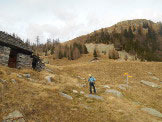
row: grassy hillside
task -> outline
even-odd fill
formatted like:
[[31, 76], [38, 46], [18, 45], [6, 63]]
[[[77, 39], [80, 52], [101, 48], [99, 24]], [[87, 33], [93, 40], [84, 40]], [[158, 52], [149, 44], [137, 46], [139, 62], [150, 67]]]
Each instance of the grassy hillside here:
[[[162, 113], [162, 88], [154, 88], [143, 84], [139, 81], [144, 80], [149, 81], [157, 84], [162, 87], [161, 80], [162, 82], [162, 63], [146, 62], [131, 62], [109, 60], [105, 57], [101, 57], [99, 61], [91, 62], [92, 56], [90, 55], [83, 55], [80, 59], [71, 61], [66, 59], [56, 60], [49, 60], [50, 64], [46, 65], [47, 69], [43, 71], [39, 72], [34, 71], [29, 69], [25, 69], [19, 70], [0, 66], [0, 79], [6, 80], [6, 82], [0, 82], [1, 97], [0, 108], [0, 121], [11, 112], [15, 110], [19, 110], [23, 115], [25, 120], [29, 122], [54, 122], [56, 121], [67, 122], [71, 121], [76, 122], [110, 122], [108, 121], [121, 122], [158, 122], [162, 121], [162, 118], [156, 117], [142, 111], [141, 108], [147, 107], [155, 109]], [[90, 73], [97, 79], [96, 84], [97, 91], [97, 95], [103, 97], [104, 100], [98, 100], [90, 98], [85, 97], [86, 94], [89, 94], [89, 89], [87, 80]], [[133, 77], [129, 79], [129, 87], [125, 90], [120, 89], [118, 86], [126, 83], [124, 73], [128, 73]], [[117, 97], [111, 94], [105, 93], [106, 89], [115, 89], [119, 91], [123, 94], [123, 97]], [[70, 96], [74, 99], [70, 100], [60, 95], [60, 91]], [[52, 83], [45, 80], [45, 76], [52, 76]], [[22, 75], [27, 73], [31, 74], [30, 79]], [[159, 80], [152, 79], [154, 77], [159, 78]], [[107, 84], [110, 88], [103, 87]], [[77, 89], [78, 93], [72, 92]], [[85, 92], [81, 95], [80, 91]], [[22, 77], [18, 76], [21, 75]]]
[[118, 50], [124, 50], [129, 53], [135, 55], [142, 60], [155, 61], [162, 61], [162, 24], [160, 23], [155, 23], [149, 20], [141, 19], [134, 19], [136, 20], [131, 20], [120, 22], [112, 26], [107, 28], [103, 28], [99, 30], [97, 30], [89, 34], [78, 37], [65, 43], [65, 44], [77, 42], [84, 43], [91, 43], [102, 44], [100, 43], [107, 44], [114, 44], [115, 48]]

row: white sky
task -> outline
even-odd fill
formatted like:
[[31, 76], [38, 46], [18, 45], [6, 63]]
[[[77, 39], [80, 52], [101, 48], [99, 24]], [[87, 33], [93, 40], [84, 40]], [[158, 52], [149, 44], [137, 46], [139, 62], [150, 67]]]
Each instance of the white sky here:
[[41, 41], [42, 43], [46, 41], [46, 38], [60, 38], [61, 42], [67, 41], [81, 35], [89, 33], [93, 31], [101, 28], [108, 27], [120, 21], [134, 19], [147, 19], [151, 20], [155, 22], [162, 21], [162, 0], [0, 0], [0, 30], [5, 31], [9, 33], [15, 33], [23, 39], [29, 38], [34, 43], [36, 36], [40, 36]]

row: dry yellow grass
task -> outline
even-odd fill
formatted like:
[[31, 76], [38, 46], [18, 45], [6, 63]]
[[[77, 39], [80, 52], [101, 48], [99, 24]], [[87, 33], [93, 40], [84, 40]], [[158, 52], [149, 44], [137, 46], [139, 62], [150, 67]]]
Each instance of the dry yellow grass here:
[[[162, 119], [152, 116], [140, 110], [140, 108], [145, 107], [149, 107], [154, 108], [162, 113], [162, 89], [148, 87], [140, 83], [141, 80], [147, 80], [158, 84], [162, 86], [159, 81], [154, 80], [150, 78], [148, 72], [152, 72], [152, 74], [162, 80], [162, 63], [148, 62], [121, 62], [112, 60], [108, 60], [105, 56], [100, 58], [99, 62], [88, 62], [92, 59], [92, 55], [85, 55], [77, 60], [73, 61], [69, 61], [65, 59], [59, 60], [50, 60], [50, 64], [47, 65], [48, 69], [52, 69], [53, 73], [47, 71], [37, 72], [29, 69], [19, 70], [0, 66], [0, 78], [8, 81], [4, 83], [0, 83], [0, 88], [2, 92], [2, 85], [3, 87], [3, 94], [0, 95], [3, 96], [3, 101], [1, 100], [0, 106], [1, 110], [0, 115], [0, 122], [2, 119], [2, 117], [15, 110], [19, 110], [23, 114], [26, 121], [31, 122], [39, 122], [37, 121], [46, 122], [106, 122], [110, 121], [117, 122], [151, 122], [153, 121], [158, 122], [162, 121]], [[97, 90], [97, 94], [103, 97], [105, 101], [101, 101], [84, 97], [84, 95], [78, 94], [73, 93], [72, 90], [83, 91], [87, 94], [89, 93], [88, 88], [88, 84], [87, 79], [90, 72], [97, 80], [96, 84]], [[123, 98], [118, 98], [109, 94], [104, 93], [106, 89], [101, 86], [103, 85], [109, 85], [111, 88], [116, 89], [122, 92], [124, 96]], [[126, 72], [133, 76], [129, 81], [129, 85], [133, 87], [125, 91], [120, 89], [116, 86], [125, 83], [125, 77], [122, 75]], [[17, 77], [17, 74], [23, 74], [25, 73], [30, 73], [33, 80], [34, 78], [34, 82], [24, 77], [20, 78]], [[54, 82], [48, 83], [44, 79], [44, 77], [49, 75], [54, 75]], [[72, 96], [74, 100], [69, 100], [59, 95], [60, 91]], [[80, 87], [79, 84], [86, 84], [86, 87]], [[15, 79], [16, 83], [11, 82], [10, 83], [11, 79]], [[84, 80], [77, 77], [79, 76], [86, 79]], [[92, 108], [90, 109], [86, 109], [85, 106]]]

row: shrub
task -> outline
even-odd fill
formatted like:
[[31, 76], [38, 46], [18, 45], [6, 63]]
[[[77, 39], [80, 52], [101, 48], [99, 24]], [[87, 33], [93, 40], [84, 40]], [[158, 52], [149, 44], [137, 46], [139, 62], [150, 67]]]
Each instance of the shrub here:
[[94, 58], [98, 57], [96, 49], [95, 48], [93, 54]]
[[119, 58], [119, 54], [118, 51], [114, 50], [110, 50], [108, 55], [109, 57], [109, 59], [118, 59]]
[[125, 54], [124, 60], [127, 61], [128, 60], [128, 56], [126, 55]]

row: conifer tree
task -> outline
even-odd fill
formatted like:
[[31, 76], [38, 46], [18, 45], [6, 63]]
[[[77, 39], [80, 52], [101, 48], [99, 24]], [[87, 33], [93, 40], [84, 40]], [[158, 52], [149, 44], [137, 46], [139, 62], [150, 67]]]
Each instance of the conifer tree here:
[[86, 46], [84, 44], [83, 46], [83, 50], [84, 54], [88, 54], [88, 51]]
[[95, 48], [93, 54], [94, 58], [97, 58], [98, 57], [96, 49]]
[[52, 47], [51, 50], [51, 55], [55, 54], [54, 53], [54, 47]]
[[159, 34], [162, 36], [162, 24], [160, 24]]

